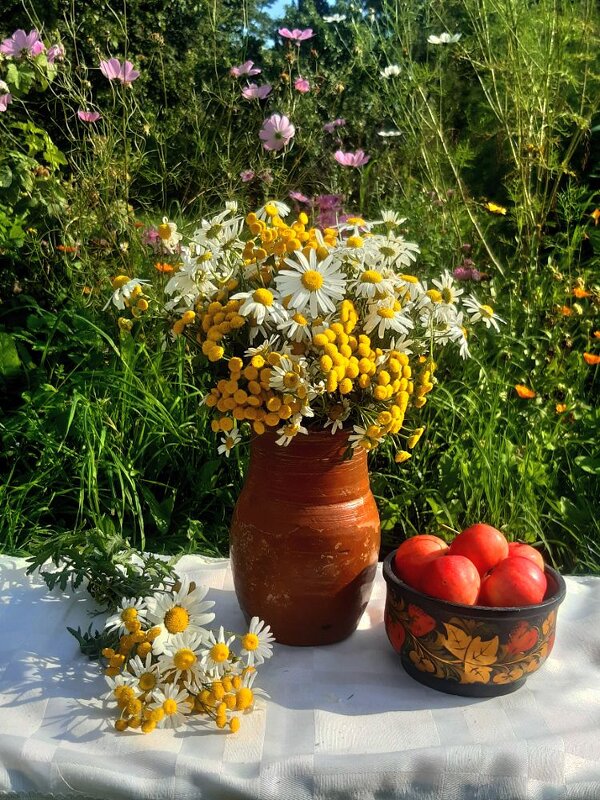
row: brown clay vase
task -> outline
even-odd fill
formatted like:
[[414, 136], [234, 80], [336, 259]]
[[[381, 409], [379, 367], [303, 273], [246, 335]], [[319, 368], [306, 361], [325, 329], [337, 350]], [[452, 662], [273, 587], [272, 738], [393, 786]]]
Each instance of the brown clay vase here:
[[378, 511], [370, 488], [366, 452], [359, 448], [350, 460], [342, 460], [347, 448], [348, 433], [319, 431], [297, 436], [287, 447], [277, 446], [275, 434], [267, 433], [252, 439], [249, 467], [245, 483], [234, 510], [230, 533], [230, 556], [237, 598], [246, 617], [258, 616], [270, 625], [277, 642], [292, 645], [323, 645], [343, 640], [355, 630], [369, 599], [377, 565], [380, 541], [380, 525]]

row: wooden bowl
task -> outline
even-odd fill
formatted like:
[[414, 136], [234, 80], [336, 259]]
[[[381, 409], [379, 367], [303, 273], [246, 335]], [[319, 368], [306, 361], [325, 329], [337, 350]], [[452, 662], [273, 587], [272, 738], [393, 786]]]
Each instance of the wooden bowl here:
[[443, 692], [474, 697], [489, 697], [509, 694], [524, 684], [529, 674], [537, 671], [549, 655], [554, 645], [557, 611], [566, 594], [565, 580], [554, 569], [545, 567], [548, 586], [544, 601], [535, 605], [497, 608], [456, 604], [429, 596], [407, 585], [393, 571], [395, 551], [387, 556], [383, 563], [383, 574], [387, 587], [384, 621], [387, 636], [400, 658], [405, 671], [422, 684]]

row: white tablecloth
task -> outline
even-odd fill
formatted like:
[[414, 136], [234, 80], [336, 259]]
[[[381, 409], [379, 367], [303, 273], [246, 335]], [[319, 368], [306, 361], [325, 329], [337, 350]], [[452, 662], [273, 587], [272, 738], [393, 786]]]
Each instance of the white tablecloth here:
[[[106, 689], [97, 665], [82, 656], [65, 626], [88, 627], [93, 604], [83, 593], [75, 597], [47, 590], [41, 579], [25, 577], [24, 560], [0, 557], [0, 794], [48, 797], [194, 799], [363, 800], [409, 798], [413, 800], [553, 800], [600, 799], [600, 578], [567, 578], [567, 598], [559, 612], [556, 646], [549, 660], [520, 690], [505, 697], [479, 700], [446, 695], [424, 687], [407, 676], [387, 641], [382, 622], [385, 586], [380, 574], [359, 630], [344, 643], [320, 648], [293, 648], [276, 645], [274, 657], [260, 669], [257, 684], [271, 696], [253, 714], [244, 717], [237, 735], [197, 726], [185, 731], [159, 731], [147, 736], [132, 732], [117, 734], [96, 698]], [[228, 561], [186, 556], [179, 562], [180, 571], [211, 587], [218, 623], [241, 632], [245, 626], [234, 595]]]

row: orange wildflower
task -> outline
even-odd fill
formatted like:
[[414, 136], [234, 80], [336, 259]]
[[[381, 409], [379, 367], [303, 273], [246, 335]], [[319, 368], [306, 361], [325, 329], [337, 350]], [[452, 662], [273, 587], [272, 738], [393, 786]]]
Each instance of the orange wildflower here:
[[595, 208], [593, 212], [589, 215], [594, 219], [594, 225], [596, 226], [599, 224], [600, 220], [600, 208]]
[[599, 339], [600, 339], [600, 330], [595, 330], [593, 334], [594, 338]]
[[166, 262], [156, 262], [154, 265], [156, 270], [162, 273], [174, 272], [174, 267]]
[[519, 384], [514, 386], [516, 392], [520, 398], [527, 399], [531, 399], [536, 397], [536, 392], [530, 388], [525, 385]]
[[567, 409], [567, 405], [563, 403], [557, 403], [555, 406], [556, 414], [560, 414], [564, 413]]
[[82, 294], [86, 296], [90, 295], [92, 291], [91, 287], [87, 286], [84, 286], [82, 289]]
[[565, 305], [564, 305], [560, 307], [559, 308], [559, 312], [564, 316], [570, 316], [572, 315], [572, 311], [570, 307]]
[[586, 363], [590, 365], [600, 365], [600, 355], [591, 354], [591, 353], [584, 352], [583, 357]]
[[578, 286], [573, 289], [573, 295], [578, 299], [590, 297], [591, 295], [592, 294], [583, 288]]
[[56, 247], [57, 250], [61, 252], [68, 253], [76, 253], [78, 249], [76, 246], [72, 246], [64, 245], [61, 244]]
[[134, 227], [137, 229], [144, 227], [144, 223], [140, 221], [135, 221], [134, 223]]

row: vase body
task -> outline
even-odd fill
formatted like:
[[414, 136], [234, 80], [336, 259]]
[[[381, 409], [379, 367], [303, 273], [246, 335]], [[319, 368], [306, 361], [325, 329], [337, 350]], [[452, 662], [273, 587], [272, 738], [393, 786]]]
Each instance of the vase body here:
[[287, 447], [277, 446], [275, 434], [267, 433], [252, 439], [249, 466], [245, 483], [234, 510], [230, 532], [230, 556], [237, 598], [246, 617], [258, 616], [270, 625], [278, 643], [294, 645], [321, 645], [343, 640], [355, 630], [369, 599], [378, 561], [380, 534], [378, 511], [370, 488], [366, 452], [358, 448], [350, 460], [343, 460], [348, 440], [348, 433], [320, 431], [296, 436]]

